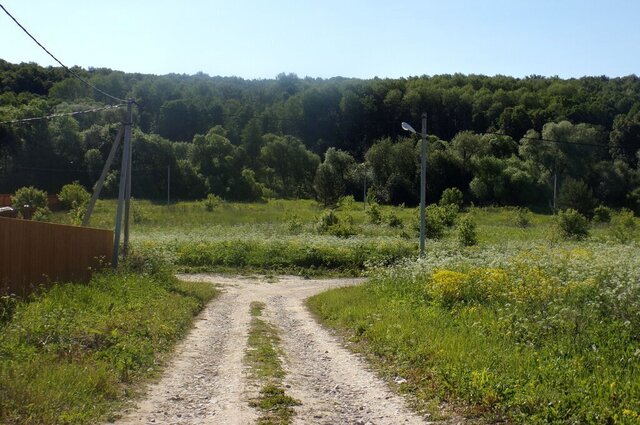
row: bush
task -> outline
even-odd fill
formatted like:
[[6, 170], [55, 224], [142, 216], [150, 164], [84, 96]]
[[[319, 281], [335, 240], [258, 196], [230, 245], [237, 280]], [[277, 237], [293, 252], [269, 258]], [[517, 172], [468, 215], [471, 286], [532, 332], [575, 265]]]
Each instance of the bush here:
[[398, 217], [396, 213], [392, 211], [387, 217], [387, 222], [390, 227], [397, 228], [403, 228], [404, 226], [402, 220]]
[[462, 207], [463, 203], [463, 194], [458, 188], [452, 187], [454, 188], [448, 188], [444, 190], [439, 201], [439, 205], [443, 206], [450, 205], [457, 205], [458, 209]]
[[29, 187], [23, 187], [17, 190], [11, 198], [11, 202], [13, 207], [21, 211], [22, 211], [25, 205], [27, 205], [35, 209], [43, 208], [47, 207], [47, 193], [32, 186], [31, 186]]
[[600, 205], [594, 209], [592, 221], [596, 223], [609, 223], [611, 220], [612, 210], [606, 206]]
[[[425, 237], [431, 239], [440, 239], [444, 234], [445, 228], [444, 215], [442, 212], [442, 207], [432, 204], [425, 207]], [[414, 228], [418, 231], [420, 230], [420, 208], [417, 208], [417, 219], [415, 222]]]
[[343, 238], [347, 238], [355, 235], [358, 233], [356, 228], [352, 224], [340, 222], [336, 224], [329, 227], [325, 233], [338, 237]]
[[513, 218], [514, 222], [518, 227], [525, 228], [529, 227], [531, 223], [531, 212], [528, 208], [524, 207], [519, 207], [515, 209]]
[[330, 228], [338, 224], [339, 220], [335, 212], [331, 210], [326, 210], [320, 217], [316, 227], [318, 233], [323, 234], [327, 233]]
[[217, 208], [222, 204], [222, 200], [219, 196], [210, 193], [206, 196], [208, 197], [203, 201], [204, 208], [205, 206], [206, 211], [211, 212], [215, 210]]
[[459, 211], [459, 207], [454, 204], [447, 204], [445, 205], [437, 206], [437, 211], [441, 218], [443, 223], [447, 227], [452, 227], [455, 223], [456, 218]]
[[370, 223], [378, 225], [382, 222], [382, 213], [380, 207], [377, 203], [373, 203], [369, 205], [369, 208], [367, 208], [366, 213], [368, 217]]
[[337, 203], [337, 206], [338, 210], [347, 212], [355, 209], [355, 200], [353, 196], [351, 195], [347, 195], [349, 196], [344, 196], [340, 197]]
[[631, 241], [634, 237], [637, 226], [633, 212], [628, 209], [624, 208], [612, 219], [613, 223], [611, 231], [613, 238], [619, 242], [624, 243]]
[[471, 246], [476, 245], [478, 241], [476, 229], [476, 224], [472, 217], [466, 214], [459, 222], [457, 230], [458, 230], [457, 239], [460, 245], [465, 246]]
[[33, 214], [32, 219], [34, 221], [38, 221], [45, 222], [50, 221], [52, 213], [52, 212], [48, 207], [44, 207], [42, 208], [37, 208]]
[[76, 181], [62, 187], [61, 191], [59, 192], [57, 196], [63, 207], [67, 210], [78, 208], [83, 206], [87, 204], [90, 200], [91, 196], [87, 190], [81, 185]]
[[558, 213], [556, 223], [561, 236], [565, 239], [573, 239], [582, 240], [589, 236], [589, 223], [586, 217], [574, 209], [568, 209]]

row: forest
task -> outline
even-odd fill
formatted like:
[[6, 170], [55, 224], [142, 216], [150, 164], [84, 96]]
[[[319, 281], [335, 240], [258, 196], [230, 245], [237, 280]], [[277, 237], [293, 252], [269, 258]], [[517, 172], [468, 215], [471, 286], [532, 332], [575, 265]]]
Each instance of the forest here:
[[[634, 75], [618, 78], [599, 76], [565, 79], [532, 75], [525, 78], [460, 74], [412, 77], [397, 79], [301, 78], [291, 73], [264, 80], [173, 74], [161, 76], [126, 73], [112, 70], [74, 67], [73, 71], [100, 89], [121, 98], [134, 99], [132, 196], [147, 199], [166, 200], [168, 188], [172, 199], [202, 199], [210, 193], [233, 201], [255, 201], [268, 198], [315, 198], [329, 206], [346, 194], [363, 200], [365, 183], [370, 195], [380, 203], [414, 205], [419, 201], [420, 139], [400, 129], [404, 120], [419, 130], [421, 113], [428, 113], [427, 170], [427, 201], [435, 203], [446, 188], [455, 187], [463, 191], [465, 202], [480, 205], [519, 205], [549, 212], [557, 192], [558, 207], [571, 207], [588, 214], [597, 204], [630, 208], [640, 214], [640, 79]], [[22, 186], [34, 186], [54, 194], [64, 185], [77, 180], [89, 190], [97, 180], [124, 116], [125, 107], [16, 124], [10, 121], [98, 108], [115, 103], [58, 67], [42, 67], [32, 63], [12, 64], [0, 59], [0, 193], [12, 193]], [[116, 159], [107, 178], [104, 191], [107, 198], [116, 194], [119, 165]]]

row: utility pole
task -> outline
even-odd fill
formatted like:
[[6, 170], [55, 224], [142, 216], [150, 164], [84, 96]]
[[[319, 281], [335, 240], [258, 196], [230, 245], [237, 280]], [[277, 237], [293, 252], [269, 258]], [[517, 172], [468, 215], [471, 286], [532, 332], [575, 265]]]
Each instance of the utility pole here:
[[[427, 113], [423, 111], [422, 118], [421, 143], [421, 164], [420, 187], [420, 257], [424, 257], [425, 245], [425, 211], [426, 189], [426, 150], [427, 128]], [[411, 132], [413, 134], [417, 134], [414, 128], [409, 124], [405, 122], [401, 122], [401, 127], [403, 130]]]
[[553, 212], [555, 215], [556, 211], [556, 204], [557, 184], [557, 169], [554, 164], [554, 181], [553, 200]]
[[421, 182], [420, 205], [420, 253], [420, 257], [424, 257], [425, 249], [425, 213], [426, 191], [426, 149], [427, 127], [427, 113], [423, 111], [422, 118], [422, 127], [421, 136], [422, 140], [421, 149]]
[[124, 145], [120, 175], [120, 181], [118, 203], [116, 217], [112, 263], [113, 268], [117, 269], [118, 263], [119, 249], [123, 210], [126, 204], [124, 254], [127, 255], [128, 235], [128, 223], [130, 188], [131, 133], [132, 119], [132, 110], [133, 100], [129, 100], [127, 107], [127, 116], [124, 125]]
[[168, 165], [167, 168], [167, 207], [171, 206], [170, 205], [170, 181], [171, 176], [170, 169], [170, 165]]
[[363, 172], [364, 180], [363, 199], [363, 208], [366, 212], [367, 196], [367, 169], [365, 163], [363, 163]]

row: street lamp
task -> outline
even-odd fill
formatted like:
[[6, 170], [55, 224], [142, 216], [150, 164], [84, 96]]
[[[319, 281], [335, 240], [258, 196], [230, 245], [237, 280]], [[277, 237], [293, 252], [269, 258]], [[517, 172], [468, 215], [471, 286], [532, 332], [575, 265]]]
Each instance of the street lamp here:
[[[420, 257], [424, 257], [425, 243], [425, 205], [426, 183], [426, 147], [427, 115], [425, 111], [422, 115], [422, 127], [421, 136], [422, 140], [421, 149], [421, 174], [420, 197]], [[403, 130], [408, 131], [414, 134], [418, 134], [412, 126], [406, 122], [402, 122], [401, 126]]]

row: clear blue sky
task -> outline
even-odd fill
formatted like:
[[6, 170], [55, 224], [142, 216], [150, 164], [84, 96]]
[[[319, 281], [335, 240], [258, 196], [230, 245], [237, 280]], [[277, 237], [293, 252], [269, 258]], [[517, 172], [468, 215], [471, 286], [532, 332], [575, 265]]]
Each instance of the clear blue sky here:
[[[3, 5], [56, 56], [69, 66], [106, 67], [122, 71], [159, 74], [204, 72], [210, 75], [237, 76], [245, 78], [273, 78], [281, 72], [313, 77], [393, 78], [448, 73], [524, 76], [535, 74], [567, 78], [588, 75], [621, 76], [640, 73], [640, 2], [636, 0], [422, 0], [287, 0], [119, 0], [101, 1], [0, 0]], [[13, 63], [34, 62], [43, 65], [55, 65], [0, 9], [0, 58]]]

